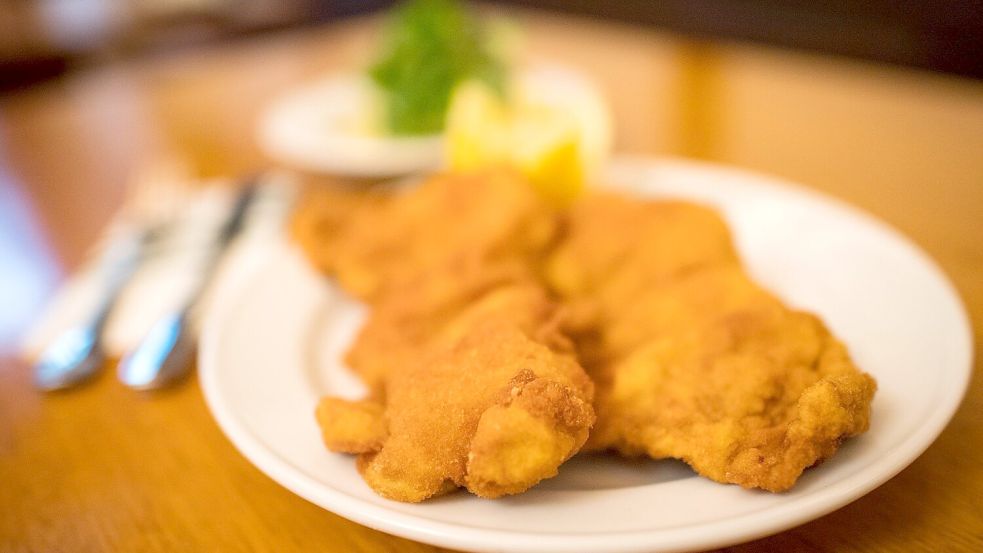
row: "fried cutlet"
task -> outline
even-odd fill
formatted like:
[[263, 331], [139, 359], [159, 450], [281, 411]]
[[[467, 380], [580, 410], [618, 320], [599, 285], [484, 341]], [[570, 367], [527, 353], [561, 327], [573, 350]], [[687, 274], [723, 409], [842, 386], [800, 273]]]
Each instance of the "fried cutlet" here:
[[650, 282], [664, 279], [691, 268], [709, 264], [738, 262], [727, 225], [716, 212], [706, 207], [682, 201], [646, 201], [608, 192], [596, 192], [578, 201], [563, 218], [563, 237], [547, 257], [544, 270], [546, 283], [563, 298], [591, 297], [595, 302], [607, 302], [620, 309], [639, 288]]
[[387, 201], [388, 194], [380, 187], [370, 187], [366, 188], [338, 183], [314, 181], [306, 183], [297, 202], [290, 224], [290, 236], [300, 247], [311, 264], [321, 273], [328, 275], [335, 273], [337, 254], [339, 250], [336, 244], [344, 229], [363, 210], [370, 209]]
[[715, 480], [775, 491], [789, 489], [804, 469], [832, 455], [842, 440], [867, 430], [875, 381], [857, 369], [842, 346], [816, 317], [786, 308], [780, 300], [754, 283], [741, 267], [724, 220], [708, 208], [682, 202], [647, 201], [605, 194], [586, 199], [566, 216], [564, 236], [546, 264], [547, 282], [570, 302], [575, 336], [582, 361], [596, 383], [597, 424], [587, 446], [588, 450], [610, 449], [629, 456], [672, 457], [687, 461], [697, 472]]
[[[360, 403], [325, 397], [317, 412], [328, 449], [358, 454], [360, 470], [370, 486], [385, 497], [414, 502], [461, 487], [486, 497], [517, 493], [556, 473], [557, 467], [584, 444], [596, 407], [597, 421], [585, 448], [684, 460], [698, 472], [717, 481], [774, 491], [789, 489], [805, 469], [831, 456], [843, 440], [867, 430], [875, 382], [852, 363], [846, 350], [816, 317], [791, 309], [751, 280], [742, 268], [724, 220], [713, 209], [685, 202], [642, 200], [606, 193], [589, 195], [560, 217], [560, 239], [551, 250], [558, 228], [556, 214], [511, 173], [435, 177], [413, 191], [365, 208], [334, 233], [329, 266], [345, 289], [373, 304], [373, 312], [346, 358], [374, 392]], [[566, 304], [559, 310], [536, 281], [540, 278]], [[574, 354], [568, 334], [574, 338], [580, 362]]]
[[354, 296], [372, 303], [391, 289], [403, 289], [410, 282], [447, 266], [489, 263], [506, 259], [522, 260], [530, 263], [552, 242], [556, 227], [556, 216], [553, 208], [540, 198], [528, 182], [516, 173], [504, 169], [471, 174], [445, 174], [432, 177], [407, 192], [395, 195], [391, 200], [357, 212], [338, 235], [335, 242], [334, 267], [339, 284]]
[[590, 449], [611, 449], [630, 456], [645, 454], [656, 459], [672, 457], [684, 460], [701, 474], [716, 481], [777, 492], [791, 488], [804, 470], [833, 455], [843, 440], [868, 430], [871, 403], [877, 385], [870, 376], [856, 369], [844, 348], [814, 316], [772, 305], [728, 311], [710, 324], [683, 327], [646, 341], [606, 369], [606, 383], [598, 385], [598, 424], [591, 436]]
[[492, 265], [469, 263], [454, 263], [447, 267], [424, 274], [379, 297], [345, 356], [346, 364], [357, 373], [371, 390], [380, 390], [388, 374], [407, 365], [407, 360], [412, 358], [442, 333], [452, 320], [487, 293], [504, 285], [536, 282], [525, 263], [504, 262]]
[[556, 308], [540, 288], [530, 285], [505, 286], [489, 292], [447, 323], [437, 338], [405, 358], [405, 366], [386, 375], [382, 397], [355, 402], [325, 397], [318, 406], [317, 416], [326, 445], [332, 450], [359, 454], [358, 467], [367, 483], [382, 496], [401, 501], [416, 502], [462, 487], [485, 498], [522, 492], [543, 479], [556, 475], [559, 465], [580, 449], [594, 420], [593, 385], [576, 360], [569, 342], [559, 333]]

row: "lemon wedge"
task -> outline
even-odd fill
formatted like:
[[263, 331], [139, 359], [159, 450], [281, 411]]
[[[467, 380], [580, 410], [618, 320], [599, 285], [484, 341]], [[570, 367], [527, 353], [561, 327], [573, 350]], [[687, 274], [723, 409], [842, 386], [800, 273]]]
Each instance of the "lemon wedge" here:
[[453, 94], [447, 119], [446, 132], [447, 159], [451, 169], [468, 171], [487, 166], [509, 164], [521, 171], [544, 197], [561, 206], [574, 200], [607, 159], [610, 147], [610, 118], [605, 105], [595, 90], [578, 74], [564, 69], [547, 67], [525, 72], [517, 79], [505, 100], [482, 82], [470, 81], [459, 85]]

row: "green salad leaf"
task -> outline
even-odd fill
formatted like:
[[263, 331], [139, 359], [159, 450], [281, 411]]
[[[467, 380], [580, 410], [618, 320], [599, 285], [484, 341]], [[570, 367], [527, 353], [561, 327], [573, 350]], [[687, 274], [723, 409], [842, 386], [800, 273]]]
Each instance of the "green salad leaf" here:
[[467, 79], [481, 79], [499, 91], [504, 90], [505, 65], [490, 51], [486, 34], [479, 20], [458, 3], [451, 0], [411, 0], [396, 7], [384, 31], [381, 55], [369, 70], [370, 76], [383, 92], [385, 118], [389, 131], [398, 135], [412, 135], [436, 133], [443, 129], [451, 94], [456, 84]]

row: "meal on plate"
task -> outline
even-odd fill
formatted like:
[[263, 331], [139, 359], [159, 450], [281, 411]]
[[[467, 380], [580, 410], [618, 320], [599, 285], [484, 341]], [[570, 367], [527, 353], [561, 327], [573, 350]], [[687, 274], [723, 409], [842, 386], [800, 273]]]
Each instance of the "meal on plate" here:
[[593, 190], [569, 206], [557, 201], [508, 168], [438, 174], [409, 189], [352, 193], [323, 186], [309, 190], [294, 219], [293, 234], [315, 267], [371, 307], [370, 315], [344, 359], [371, 391], [363, 401], [322, 398], [316, 414], [328, 450], [359, 455], [357, 465], [365, 481], [381, 496], [413, 503], [463, 487], [484, 498], [519, 493], [556, 474], [560, 465], [579, 451], [607, 451], [624, 456], [681, 459], [710, 480], [778, 492], [790, 489], [804, 470], [832, 456], [844, 440], [867, 430], [876, 382], [853, 364], [845, 348], [816, 316], [790, 308], [751, 280], [744, 271], [724, 220], [709, 207], [677, 201], [643, 199]]

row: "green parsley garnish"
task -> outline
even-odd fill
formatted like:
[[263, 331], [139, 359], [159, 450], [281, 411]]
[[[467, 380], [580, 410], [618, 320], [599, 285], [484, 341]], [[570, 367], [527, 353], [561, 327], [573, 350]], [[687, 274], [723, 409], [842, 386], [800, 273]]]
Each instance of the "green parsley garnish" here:
[[453, 89], [459, 82], [474, 78], [484, 81], [500, 92], [504, 88], [505, 65], [490, 52], [485, 30], [477, 18], [456, 2], [449, 0], [411, 0], [395, 8], [385, 29], [381, 56], [369, 69], [370, 76], [383, 92], [385, 119], [389, 131], [398, 135], [412, 135], [438, 133], [444, 129], [445, 116]]

